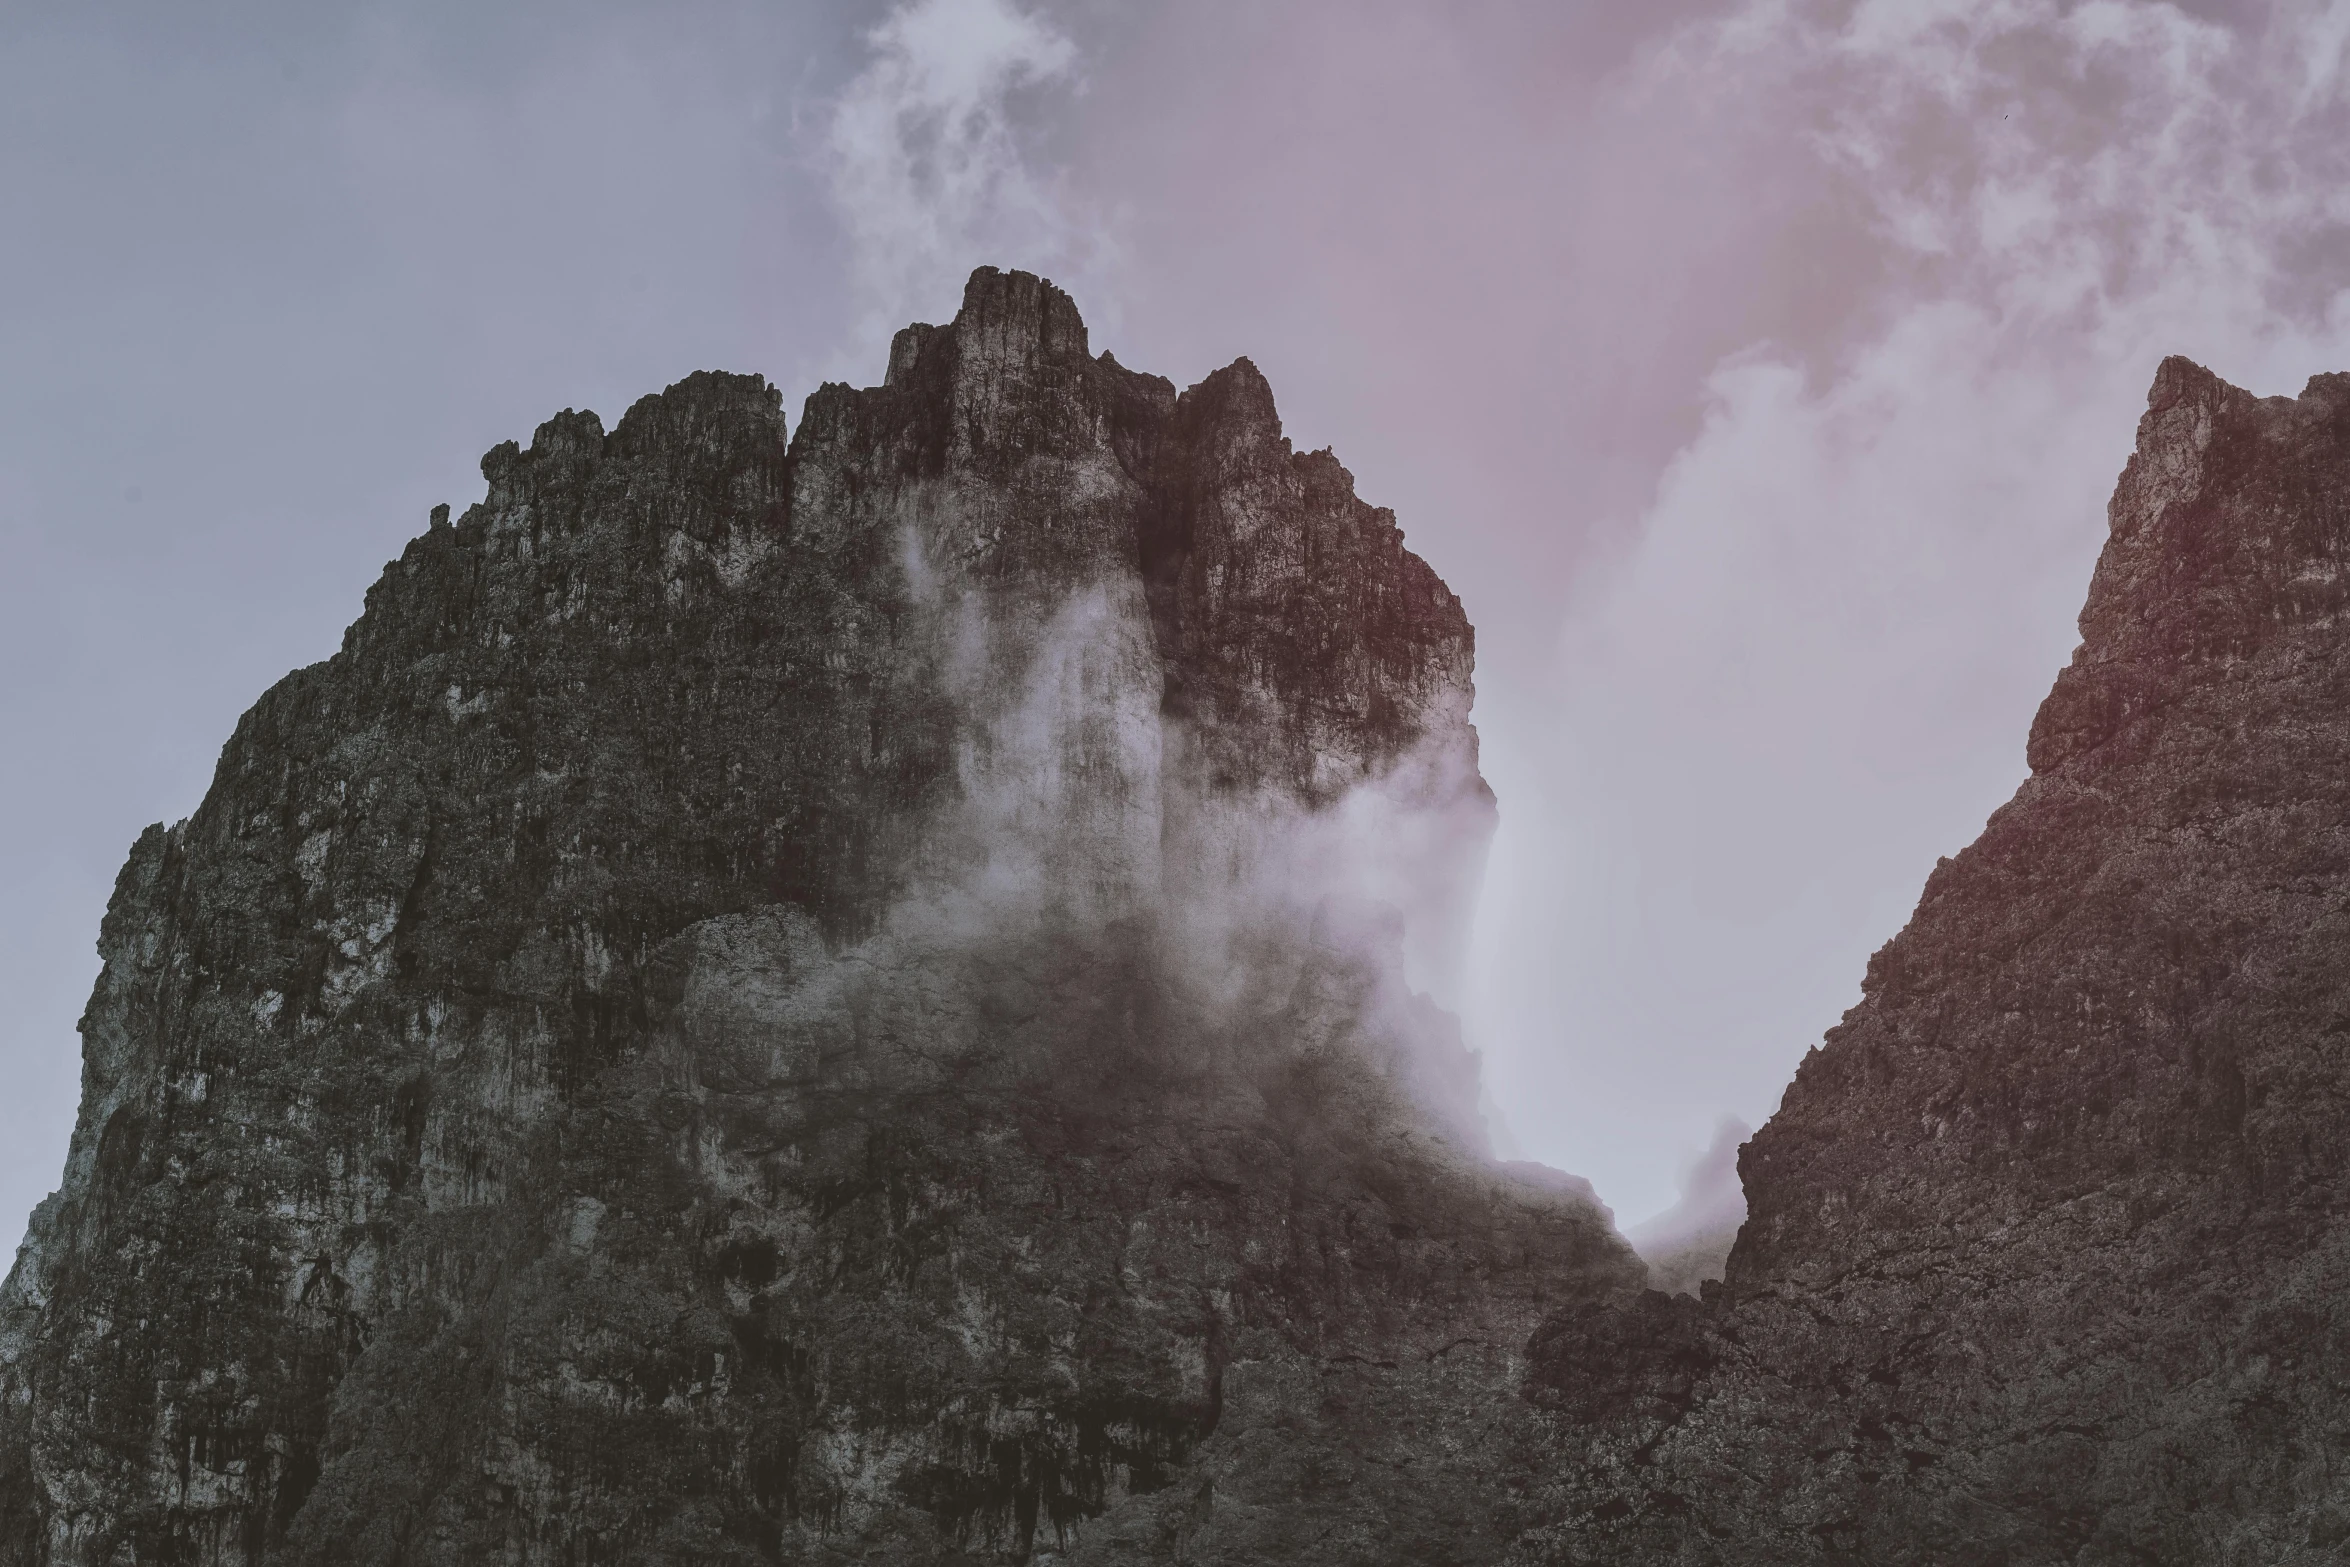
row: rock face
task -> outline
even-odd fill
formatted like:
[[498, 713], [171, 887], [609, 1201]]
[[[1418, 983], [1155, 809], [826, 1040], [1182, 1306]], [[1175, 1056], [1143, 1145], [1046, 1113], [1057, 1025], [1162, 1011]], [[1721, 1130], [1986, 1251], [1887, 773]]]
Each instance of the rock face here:
[[1812, 1054], [1739, 1163], [1751, 1214], [1706, 1304], [1652, 1294], [1630, 1310], [1593, 1302], [1559, 1312], [1536, 1337], [1529, 1391], [1555, 1422], [1523, 1559], [1566, 1563], [2333, 1563], [2350, 1554], [2350, 375], [2318, 376], [2299, 399], [2256, 399], [2175, 358], [2157, 376], [2081, 622], [2083, 642], [2032, 727], [2029, 779], [1976, 843], [1933, 873], [1910, 926], [1870, 961], [1861, 1002]]
[[1640, 1266], [1575, 1182], [1508, 1177], [1476, 1158], [1475, 1063], [1435, 1005], [1493, 813], [1468, 723], [1472, 636], [1459, 604], [1328, 453], [1292, 453], [1262, 377], [1242, 360], [1185, 393], [1091, 353], [1071, 301], [1035, 277], [982, 270], [953, 324], [901, 333], [880, 389], [821, 388], [788, 444], [779, 394], [755, 377], [697, 374], [603, 425], [571, 411], [485, 457], [486, 500], [418, 537], [386, 571], [337, 656], [281, 681], [241, 721], [197, 814], [139, 838], [105, 918], [71, 1158], [0, 1295], [0, 1564], [1483, 1560], [1506, 1543], [1493, 1487], [1532, 1430], [1517, 1389], [1526, 1334], [1558, 1305], [1637, 1286]]

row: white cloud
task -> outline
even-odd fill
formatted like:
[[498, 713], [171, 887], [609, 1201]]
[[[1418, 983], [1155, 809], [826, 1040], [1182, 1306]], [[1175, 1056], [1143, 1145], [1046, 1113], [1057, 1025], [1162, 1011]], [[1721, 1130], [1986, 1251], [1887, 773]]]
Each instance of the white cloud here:
[[849, 244], [854, 288], [861, 307], [857, 342], [843, 353], [865, 365], [896, 328], [916, 319], [950, 314], [969, 269], [982, 263], [1055, 273], [1066, 287], [1098, 272], [1110, 249], [1102, 223], [1086, 214], [1061, 177], [1038, 166], [1022, 107], [1030, 94], [1075, 92], [1080, 86], [1078, 50], [1050, 21], [1008, 0], [906, 0], [867, 36], [873, 58], [836, 101], [822, 145], [826, 171]]

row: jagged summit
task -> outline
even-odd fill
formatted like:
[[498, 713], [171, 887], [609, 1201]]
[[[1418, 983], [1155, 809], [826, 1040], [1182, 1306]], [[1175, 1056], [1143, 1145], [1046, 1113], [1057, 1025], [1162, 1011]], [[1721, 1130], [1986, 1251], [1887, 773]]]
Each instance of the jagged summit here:
[[[996, 376], [1060, 372], [1082, 374], [1095, 362], [1090, 352], [1087, 330], [1072, 298], [1048, 281], [1026, 273], [980, 267], [970, 276], [955, 320], [945, 328], [918, 322], [899, 331], [892, 342], [885, 385], [896, 387], [916, 373], [928, 350], [942, 349]], [[1170, 401], [1175, 388], [1161, 377], [1144, 378], [1162, 388]]]
[[1525, 1430], [1510, 1395], [1518, 1345], [1550, 1304], [1636, 1284], [1639, 1267], [1591, 1202], [1494, 1171], [1477, 1156], [1475, 1059], [1422, 990], [1444, 976], [1493, 816], [1468, 721], [1471, 631], [1458, 603], [1327, 454], [1293, 454], [1254, 368], [1236, 365], [1187, 392], [1091, 355], [1074, 305], [1036, 277], [981, 270], [953, 324], [901, 333], [883, 386], [819, 388], [794, 429], [760, 377], [698, 373], [603, 423], [574, 410], [484, 457], [485, 498], [428, 528], [385, 570], [336, 656], [283, 679], [240, 721], [197, 813], [138, 839], [106, 917], [70, 1163], [0, 1295], [0, 1564], [939, 1560], [1490, 1560], [1506, 1537], [1478, 1479]]

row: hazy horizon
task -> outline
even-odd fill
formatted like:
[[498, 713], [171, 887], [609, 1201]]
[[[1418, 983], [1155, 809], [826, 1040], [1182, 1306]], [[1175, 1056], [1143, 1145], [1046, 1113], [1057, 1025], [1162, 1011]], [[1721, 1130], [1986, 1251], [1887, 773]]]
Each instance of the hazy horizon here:
[[1466, 1011], [1522, 1153], [1588, 1177], [1626, 1225], [1663, 1210], [1725, 1117], [1759, 1125], [1925, 879], [2021, 781], [2029, 718], [2076, 640], [2073, 624], [2155, 364], [2176, 351], [2263, 395], [2350, 365], [2350, 148], [2342, 76], [2350, 7], [2091, 4], [1332, 5], [910, 0], [910, 4], [412, 5], [347, 17], [248, 3], [198, 21], [173, 8], [21, 6], [0, 21], [0, 524], [9, 760], [0, 771], [0, 971], [17, 1001], [0, 1033], [0, 1227], [15, 1228], [58, 1179], [78, 1087], [80, 1013], [108, 889], [137, 831], [193, 810], [237, 715], [287, 670], [330, 655], [373, 578], [437, 505], [479, 498], [478, 454], [570, 406], [604, 416], [701, 367], [763, 372], [797, 403], [824, 378], [876, 383], [895, 326], [948, 319], [973, 264], [1040, 270], [1074, 294], [1098, 349], [1184, 385], [1244, 353], [1266, 372], [1298, 448], [1330, 446], [1464, 600], [1479, 633], [1479, 725], [1501, 809]]

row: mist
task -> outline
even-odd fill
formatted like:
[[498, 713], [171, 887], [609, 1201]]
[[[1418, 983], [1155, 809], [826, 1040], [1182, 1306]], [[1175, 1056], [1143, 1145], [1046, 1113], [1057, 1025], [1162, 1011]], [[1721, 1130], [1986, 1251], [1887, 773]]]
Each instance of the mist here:
[[615, 408], [698, 367], [762, 370], [796, 398], [826, 379], [872, 379], [897, 326], [946, 319], [973, 264], [1037, 269], [1072, 289], [1100, 347], [1185, 385], [1245, 353], [1266, 371], [1300, 450], [1330, 445], [1464, 601], [1479, 633], [1475, 722], [1501, 814], [1451, 993], [1517, 1148], [1586, 1177], [1629, 1220], [1666, 1210], [1725, 1116], [1758, 1125], [1924, 882], [2022, 778], [2025, 728], [2060, 663], [2154, 364], [2177, 351], [2262, 394], [2350, 364], [2350, 190], [2342, 67], [2350, 6], [2098, 4], [1245, 5], [922, 0], [905, 5], [411, 7], [358, 19], [252, 4], [200, 24], [167, 7], [17, 7], [0, 25], [1, 524], [9, 761], [0, 771], [0, 972], [16, 1001], [1, 1032], [0, 1208], [22, 1215], [58, 1178], [79, 1074], [73, 1025], [97, 969], [92, 943], [116, 866], [141, 826], [188, 813], [237, 714], [278, 674], [330, 652], [368, 582], [437, 503], [476, 496], [475, 455], [565, 406]]

